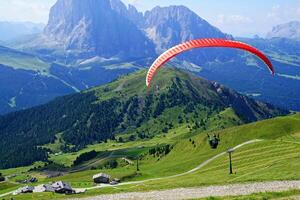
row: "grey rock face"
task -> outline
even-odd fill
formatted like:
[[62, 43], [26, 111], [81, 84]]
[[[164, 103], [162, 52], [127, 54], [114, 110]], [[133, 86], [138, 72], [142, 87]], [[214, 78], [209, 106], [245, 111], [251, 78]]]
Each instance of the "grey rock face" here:
[[[214, 27], [191, 10], [183, 6], [156, 7], [150, 11], [147, 11], [144, 15], [131, 5], [127, 7], [119, 0], [58, 0], [51, 10], [48, 24], [44, 32], [44, 38], [56, 45], [59, 44], [62, 49], [83, 52], [86, 54], [94, 54], [105, 57], [111, 57], [115, 56], [129, 58], [149, 57], [161, 52], [179, 43], [189, 40], [199, 38], [232, 38], [231, 36], [223, 33], [218, 29]], [[214, 60], [220, 57], [227, 57], [219, 50], [216, 54], [214, 51], [193, 53], [193, 51], [187, 54], [185, 58], [191, 58], [190, 61], [200, 64], [208, 60]]]
[[44, 35], [49, 39], [58, 42], [63, 45], [65, 50], [76, 50], [89, 52], [106, 57], [119, 56], [126, 55], [126, 57], [142, 57], [152, 55], [154, 54], [154, 45], [136, 26], [128, 17], [130, 13], [122, 2], [118, 0], [84, 0], [58, 0], [56, 4], [51, 8], [49, 21], [44, 31]]
[[[171, 6], [167, 7], [156, 7], [150, 11], [146, 12], [144, 17], [145, 19], [144, 27], [143, 28], [148, 38], [149, 38], [155, 43], [157, 52], [160, 53], [169, 48], [175, 45], [191, 39], [208, 38], [227, 38], [232, 39], [232, 36], [225, 34], [215, 27], [211, 25], [206, 21], [200, 17], [195, 13], [186, 7], [182, 6]], [[228, 51], [223, 51], [220, 49], [206, 49], [205, 52], [202, 48], [202, 50], [195, 50], [189, 51], [179, 56], [179, 58], [192, 62], [199, 65], [203, 65], [209, 61], [222, 60], [229, 60], [236, 57], [236, 52]]]
[[171, 6], [169, 7], [156, 7], [150, 11], [145, 13], [145, 25], [144, 27], [148, 37], [154, 41], [157, 46], [157, 50], [163, 50], [179, 43], [189, 40], [199, 38], [204, 38], [208, 37], [213, 38], [225, 38], [229, 36], [225, 34], [218, 29], [209, 24], [209, 23], [187, 8], [183, 6]]
[[300, 40], [300, 21], [294, 21], [287, 23], [276, 26], [272, 29], [272, 31], [267, 34], [267, 38], [284, 38]]

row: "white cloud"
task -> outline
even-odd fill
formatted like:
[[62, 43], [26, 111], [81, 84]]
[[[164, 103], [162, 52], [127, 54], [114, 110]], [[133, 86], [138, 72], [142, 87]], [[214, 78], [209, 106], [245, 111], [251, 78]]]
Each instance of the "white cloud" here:
[[47, 22], [48, 17], [50, 8], [54, 4], [56, 0], [11, 0], [9, 1], [1, 1], [0, 4], [0, 21], [26, 21], [39, 22], [43, 22], [43, 23]]
[[267, 19], [266, 20], [270, 21], [270, 20], [274, 23], [284, 23], [289, 21], [298, 20], [299, 22], [300, 18], [300, 5], [298, 6], [292, 6], [284, 5], [276, 4], [278, 5], [274, 5], [271, 10], [267, 15]]
[[275, 20], [274, 19], [278, 20], [281, 7], [280, 5], [274, 5], [271, 10], [267, 15], [267, 18], [271, 19]]
[[218, 15], [217, 20], [218, 25], [233, 24], [233, 23], [236, 24], [245, 24], [252, 23], [253, 21], [250, 17], [239, 15], [226, 15], [220, 14], [222, 15]]
[[254, 21], [249, 17], [248, 17], [240, 15], [231, 15], [228, 20], [231, 22], [238, 23], [251, 23]]
[[141, 0], [124, 0], [122, 1], [126, 4], [130, 4], [138, 8], [144, 7], [143, 6], [143, 2], [142, 4]]
[[128, 0], [128, 3], [133, 5], [138, 3], [140, 1], [138, 0]]
[[254, 24], [254, 20], [250, 17], [238, 14], [231, 14], [227, 15], [223, 14], [220, 14], [216, 16], [215, 20], [212, 21], [214, 25], [221, 29], [222, 31], [236, 35], [241, 36], [243, 36], [248, 35], [246, 36], [254, 35], [253, 24]]

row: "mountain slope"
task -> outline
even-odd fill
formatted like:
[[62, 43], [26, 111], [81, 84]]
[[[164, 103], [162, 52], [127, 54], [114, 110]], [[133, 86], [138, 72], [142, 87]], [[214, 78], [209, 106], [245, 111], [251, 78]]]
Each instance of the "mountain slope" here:
[[[30, 39], [29, 43], [16, 45], [16, 47], [30, 51], [47, 65], [38, 67], [39, 68], [46, 68], [47, 74], [57, 78], [73, 92], [109, 82], [122, 74], [129, 73], [144, 67], [149, 67], [156, 57], [155, 50], [159, 53], [165, 49], [186, 40], [204, 37], [232, 38], [211, 25], [191, 10], [182, 6], [157, 7], [143, 14], [133, 6], [126, 7], [120, 0], [105, 0], [101, 1], [91, 0], [84, 1], [74, 0], [60, 0], [52, 9], [47, 27], [42, 35], [36, 39]], [[272, 77], [261, 62], [247, 53], [230, 49], [214, 48], [208, 48], [189, 51], [177, 56], [175, 61], [181, 67], [193, 71], [202, 77], [219, 82], [235, 90], [259, 100], [265, 101], [288, 110], [300, 110], [299, 100], [300, 96], [299, 89], [300, 85], [299, 58], [299, 44], [295, 40], [281, 39], [262, 40], [258, 39], [243, 39], [270, 56], [279, 76]], [[36, 105], [45, 101], [39, 102], [22, 107], [9, 108], [4, 111], [7, 112]], [[11, 67], [8, 63], [16, 60], [10, 56], [3, 65]], [[16, 96], [12, 95], [5, 99], [5, 107], [9, 107], [9, 100]], [[21, 90], [11, 85], [10, 90], [16, 91]], [[44, 71], [37, 68], [37, 72]], [[35, 69], [36, 63], [32, 63]], [[8, 74], [14, 79], [14, 75]], [[35, 85], [31, 87], [39, 87]], [[46, 95], [42, 92], [42, 96]]]
[[300, 40], [300, 21], [293, 21], [288, 23], [287, 23], [276, 26], [267, 34], [267, 38], [284, 38], [291, 39]]
[[[0, 115], [19, 110], [28, 108], [46, 103], [58, 96], [62, 96], [68, 94], [76, 92], [98, 85], [107, 83], [115, 79], [120, 75], [132, 72], [138, 68], [138, 61], [126, 62], [122, 63], [122, 61], [110, 59], [106, 59], [99, 57], [95, 57], [95, 59], [85, 60], [81, 60], [78, 68], [74, 67], [69, 67], [62, 64], [52, 63], [48, 58], [35, 54], [0, 46], [0, 87], [1, 91], [0, 96]], [[54, 57], [48, 54], [47, 54], [48, 57]], [[128, 64], [128, 67], [122, 67]]]
[[4, 65], [9, 66], [15, 69], [20, 69], [36, 71], [37, 72], [46, 74], [49, 70], [50, 67], [48, 63], [41, 59], [37, 56], [32, 54], [20, 51], [6, 47], [2, 46], [0, 46], [0, 64]]
[[[283, 108], [296, 111], [300, 110], [299, 100], [300, 94], [300, 58], [299, 60], [300, 52], [300, 42], [293, 40], [284, 38], [262, 39], [246, 39], [244, 38], [240, 40], [246, 42], [264, 51], [271, 60], [276, 70], [276, 76], [272, 78], [268, 73], [264, 73], [256, 61], [252, 59], [248, 59], [248, 63], [252, 65], [252, 71], [257, 67], [258, 72], [250, 72], [250, 69], [244, 69], [244, 76], [240, 76], [232, 74], [227, 76], [228, 79], [233, 76], [233, 80], [225, 80], [221, 82], [226, 83], [229, 87], [234, 88], [243, 93], [248, 94], [257, 94], [256, 99], [268, 102], [272, 102], [272, 104], [277, 105]], [[247, 79], [239, 84], [240, 90], [234, 84], [238, 85], [238, 81], [232, 81], [235, 79], [240, 79], [248, 74]]]
[[28, 53], [0, 46], [0, 88], [1, 92], [0, 97], [0, 115], [10, 112], [42, 104], [47, 102], [58, 96], [69, 94], [75, 92], [74, 88], [55, 76], [50, 75], [51, 65], [37, 56]]
[[27, 108], [47, 102], [58, 96], [59, 96], [76, 92], [75, 90], [69, 86], [65, 84], [60, 80], [53, 77], [42, 76], [33, 71], [24, 70], [20, 69], [13, 69], [10, 67], [0, 64], [0, 88], [1, 92], [0, 101], [0, 112], [2, 116], [2, 114]]
[[[179, 71], [169, 70], [162, 70], [154, 82], [158, 85], [148, 92], [144, 82], [146, 72], [142, 71], [119, 79], [107, 85], [96, 88], [76, 94], [59, 98], [45, 105], [7, 115], [0, 118], [0, 127], [1, 139], [0, 152], [1, 168], [12, 167], [29, 164], [34, 160], [42, 160], [46, 159], [44, 150], [37, 147], [54, 141], [57, 134], [62, 132], [62, 139], [66, 142], [63, 151], [75, 151], [87, 145], [113, 138], [116, 133], [131, 134], [135, 137], [143, 132], [144, 138], [149, 138], [167, 131], [173, 127], [185, 122], [196, 129], [205, 130], [221, 129], [230, 126], [272, 117], [278, 115], [287, 114], [287, 112], [276, 108], [270, 105], [255, 101], [239, 94], [222, 86]], [[231, 117], [222, 117], [221, 112], [229, 108], [233, 110]], [[22, 156], [17, 152], [23, 152]]]
[[[83, 163], [78, 167], [87, 167], [81, 171], [71, 172], [73, 168], [64, 169], [64, 175], [52, 178], [46, 178], [43, 169], [29, 170], [35, 166], [5, 170], [1, 170], [5, 176], [17, 174], [17, 176], [10, 179], [10, 183], [23, 177], [39, 176], [39, 184], [62, 180], [69, 183], [74, 187], [79, 188], [91, 188], [83, 196], [103, 195], [103, 193], [134, 192], [169, 189], [174, 188], [188, 188], [207, 185], [223, 185], [235, 183], [240, 184], [243, 182], [261, 182], [279, 180], [298, 180], [300, 176], [298, 169], [300, 165], [299, 156], [299, 147], [300, 114], [266, 120], [241, 126], [234, 127], [216, 132], [221, 138], [221, 142], [217, 149], [212, 150], [208, 144], [206, 134], [196, 131], [191, 134], [185, 133], [179, 133], [180, 129], [175, 129], [177, 133], [171, 132], [165, 135], [167, 137], [159, 136], [150, 140], [141, 140], [121, 143], [116, 141], [108, 141], [107, 143], [95, 144], [77, 153], [62, 154], [60, 161], [67, 161], [89, 151], [94, 150], [98, 153], [98, 157]], [[100, 188], [95, 188], [92, 176], [100, 172], [109, 174], [113, 177], [119, 178], [125, 184], [111, 187]], [[228, 148], [239, 146], [233, 154], [233, 165], [234, 175], [228, 175], [228, 155], [225, 153]], [[140, 157], [140, 173], [136, 175], [136, 166], [133, 164], [123, 164], [124, 156], [130, 160], [138, 156]], [[49, 199], [51, 194], [45, 193], [40, 194], [24, 194], [21, 198], [32, 199]], [[149, 153], [154, 149], [165, 146], [161, 144], [167, 144], [171, 147], [171, 151], [165, 154], [164, 152], [154, 155]], [[109, 161], [114, 161], [119, 163], [118, 167], [111, 169], [101, 167]], [[11, 191], [18, 188], [18, 185], [12, 185], [6, 190], [0, 191], [0, 194]], [[204, 163], [203, 167], [198, 170], [187, 173], [185, 173]], [[248, 142], [259, 138], [264, 141]], [[182, 173], [186, 174], [179, 177], [175, 176]], [[77, 194], [74, 198], [81, 198]], [[212, 162], [205, 162], [210, 159]], [[172, 136], [174, 140], [169, 140]], [[114, 156], [107, 157], [109, 154]], [[157, 180], [148, 180], [153, 178]], [[138, 187], [131, 187], [134, 185]]]

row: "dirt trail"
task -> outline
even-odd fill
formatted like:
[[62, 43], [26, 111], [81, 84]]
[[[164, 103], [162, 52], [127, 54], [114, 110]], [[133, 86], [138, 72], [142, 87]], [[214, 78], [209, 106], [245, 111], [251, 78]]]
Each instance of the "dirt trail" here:
[[147, 200], [176, 200], [189, 199], [204, 198], [213, 196], [215, 197], [230, 196], [247, 195], [255, 193], [264, 192], [286, 191], [296, 189], [300, 189], [300, 181], [275, 181], [271, 182], [264, 182], [244, 184], [236, 184], [221, 186], [213, 186], [194, 188], [183, 188], [168, 190], [160, 191], [140, 192], [124, 193], [107, 195], [103, 195], [94, 197], [79, 199], [73, 199], [76, 200], [136, 200], [140, 199]]
[[[137, 181], [125, 182], [118, 185], [118, 186], [123, 185], [139, 184], [144, 183], [150, 181], [161, 180], [163, 179], [174, 178], [192, 173], [200, 169], [212, 161], [227, 153], [225, 152], [221, 152], [223, 153], [218, 154], [207, 160], [203, 162], [196, 167], [186, 172], [170, 176], [165, 177], [155, 178], [139, 181]], [[250, 144], [262, 141], [262, 140], [255, 139], [255, 140], [248, 141], [237, 146], [233, 148], [235, 150], [244, 146]], [[90, 190], [107, 187], [117, 187], [114, 185], [100, 184], [102, 185], [94, 186], [96, 187], [85, 188], [86, 190]]]
[[[213, 196], [245, 195], [259, 192], [272, 191], [285, 191], [293, 189], [300, 189], [300, 181], [274, 181], [272, 182], [263, 182], [244, 184], [237, 184], [221, 186], [211, 186], [195, 188], [183, 188], [168, 190], [161, 191], [139, 192], [125, 193], [105, 195], [80, 199], [77, 200], [122, 200], [129, 199], [127, 200], [142, 199], [148, 200], [153, 199], [166, 199], [175, 200], [184, 199], [203, 198]], [[164, 179], [173, 178], [189, 174], [194, 172], [202, 168], [212, 161], [227, 153], [223, 152], [203, 162], [193, 169], [183, 173], [165, 177], [156, 178], [139, 181], [126, 182], [122, 183], [117, 186], [107, 185], [100, 185], [84, 189], [91, 190], [108, 187], [117, 187], [121, 185], [141, 184], [150, 181], [160, 180]], [[242, 147], [246, 145], [262, 141], [263, 140], [253, 140], [240, 144], [232, 149], [237, 149]], [[0, 195], [1, 198], [6, 195]]]

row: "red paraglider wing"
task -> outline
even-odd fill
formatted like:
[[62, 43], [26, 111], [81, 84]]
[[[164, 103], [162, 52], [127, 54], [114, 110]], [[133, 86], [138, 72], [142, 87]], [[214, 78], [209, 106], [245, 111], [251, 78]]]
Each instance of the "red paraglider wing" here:
[[146, 80], [146, 84], [149, 88], [152, 79], [159, 68], [168, 61], [177, 55], [185, 51], [196, 48], [213, 47], [219, 47], [232, 48], [244, 50], [249, 52], [255, 55], [265, 62], [272, 74], [276, 73], [275, 72], [275, 71], [272, 64], [268, 58], [261, 52], [257, 49], [247, 44], [241, 42], [229, 40], [221, 39], [198, 39], [196, 40], [192, 40], [175, 46], [160, 55], [152, 65], [149, 70], [147, 74]]

